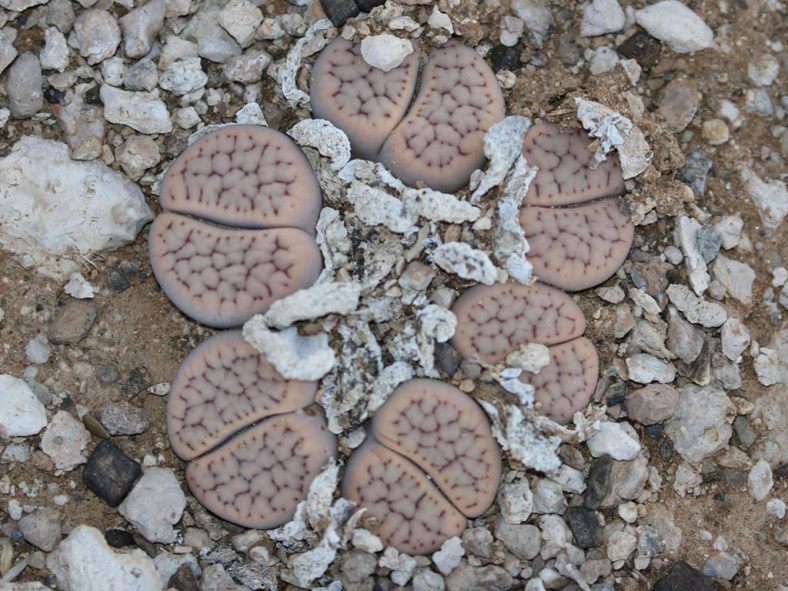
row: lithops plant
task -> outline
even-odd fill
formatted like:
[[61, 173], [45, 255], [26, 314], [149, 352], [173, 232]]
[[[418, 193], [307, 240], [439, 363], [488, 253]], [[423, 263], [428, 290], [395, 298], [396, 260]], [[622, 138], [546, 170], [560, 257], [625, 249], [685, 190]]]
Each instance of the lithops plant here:
[[286, 380], [255, 350], [245, 342], [240, 331], [228, 331], [213, 336], [194, 350], [182, 363], [173, 381], [167, 407], [167, 425], [171, 446], [178, 456], [189, 462], [186, 472], [186, 480], [195, 497], [205, 506], [220, 517], [246, 527], [263, 528], [277, 527], [291, 518], [298, 503], [305, 498], [309, 485], [329, 459], [336, 456], [335, 437], [329, 433], [322, 411], [313, 405], [317, 383]]
[[572, 291], [587, 289], [606, 280], [623, 264], [633, 241], [634, 227], [628, 215], [622, 211], [623, 204], [618, 199], [602, 199], [624, 192], [624, 181], [617, 158], [613, 154], [596, 169], [592, 167], [593, 156], [588, 135], [582, 130], [563, 130], [552, 124], [539, 124], [531, 127], [524, 138], [523, 154], [530, 164], [538, 166], [539, 170], [530, 187], [520, 213], [520, 221], [531, 247], [528, 257], [538, 277], [555, 286]]
[[[220, 128], [204, 136], [187, 149], [168, 169], [161, 186], [161, 204], [164, 209], [151, 226], [149, 248], [152, 269], [163, 290], [178, 308], [199, 322], [216, 327], [238, 326], [255, 314], [265, 311], [273, 301], [312, 284], [317, 278], [322, 266], [322, 258], [312, 235], [321, 204], [319, 185], [307, 160], [290, 138], [272, 129], [253, 125], [234, 125]], [[196, 216], [214, 222], [242, 227], [222, 227], [187, 216]]]
[[338, 38], [323, 51], [312, 71], [310, 93], [314, 115], [329, 120], [347, 133], [354, 151], [360, 157], [381, 161], [407, 185], [423, 183], [434, 189], [449, 192], [455, 191], [467, 184], [472, 172], [484, 163], [484, 136], [490, 126], [505, 118], [505, 109], [503, 95], [492, 70], [474, 50], [453, 41], [432, 51], [422, 72], [419, 92], [412, 104], [411, 99], [416, 84], [418, 60], [414, 52], [398, 67], [388, 72], [371, 67], [363, 60], [358, 46]]
[[367, 514], [378, 522], [377, 533], [385, 543], [407, 553], [418, 554], [434, 551], [448, 538], [461, 533], [465, 526], [465, 519], [478, 517], [490, 506], [494, 498], [501, 472], [500, 453], [485, 415], [473, 400], [455, 387], [436, 380], [414, 379], [399, 386], [375, 416], [368, 439], [353, 455], [347, 465], [342, 485], [342, 495], [367, 509]]
[[457, 318], [457, 327], [452, 343], [459, 353], [467, 359], [480, 361], [490, 365], [503, 362], [510, 353], [529, 343], [537, 343], [549, 346], [550, 363], [536, 374], [525, 372], [519, 378], [535, 387], [534, 400], [540, 412], [559, 423], [568, 423], [574, 413], [587, 405], [595, 387], [598, 375], [598, 358], [594, 345], [587, 339], [582, 337], [586, 324], [581, 310], [565, 292], [538, 283], [531, 286], [510, 283], [474, 287], [466, 291], [455, 303], [453, 310]]
[[[634, 227], [618, 199], [608, 198], [625, 190], [618, 160], [613, 156], [594, 169], [589, 136], [583, 130], [562, 130], [553, 124], [539, 124], [530, 128], [524, 139], [523, 153], [529, 163], [540, 168], [526, 195], [519, 218], [530, 245], [528, 257], [537, 276], [545, 282], [570, 291], [586, 289], [605, 281], [623, 265], [633, 240]], [[453, 344], [463, 357], [492, 365], [504, 362], [509, 354], [530, 342], [549, 346], [550, 362], [537, 373], [523, 372], [519, 379], [534, 386], [534, 403], [540, 412], [559, 423], [565, 423], [588, 404], [598, 379], [599, 360], [594, 344], [583, 336], [585, 322], [578, 306], [564, 292], [538, 283], [532, 286], [513, 284], [474, 287], [463, 294], [453, 306], [458, 322]]]

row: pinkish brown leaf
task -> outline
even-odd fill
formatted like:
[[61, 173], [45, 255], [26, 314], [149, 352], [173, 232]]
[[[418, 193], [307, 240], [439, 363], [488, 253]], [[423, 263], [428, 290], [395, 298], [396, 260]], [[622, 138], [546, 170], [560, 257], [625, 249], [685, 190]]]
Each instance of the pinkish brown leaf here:
[[414, 52], [398, 67], [388, 72], [369, 66], [362, 58], [359, 45], [338, 37], [323, 50], [313, 68], [310, 83], [310, 95], [314, 118], [328, 119], [348, 135], [354, 153], [359, 157], [370, 160], [374, 160], [387, 136], [402, 119], [411, 101], [415, 88], [418, 71], [418, 53]]
[[368, 511], [365, 515], [379, 521], [375, 533], [386, 543], [407, 554], [423, 554], [437, 550], [446, 539], [461, 534], [465, 527], [466, 519], [443, 495], [419, 468], [402, 456], [371, 440], [367, 440], [361, 447], [356, 450], [348, 462], [342, 484], [342, 496], [357, 503]]
[[476, 359], [489, 363], [497, 363], [505, 359], [507, 355], [527, 343], [550, 345], [566, 341], [581, 335], [585, 329], [585, 319], [581, 310], [566, 293], [539, 283], [530, 286], [514, 283], [474, 286], [463, 293], [453, 306], [453, 311], [457, 317], [457, 326], [452, 344], [462, 356], [468, 359]]
[[266, 127], [255, 125], [235, 125], [215, 130], [202, 138], [184, 151], [172, 164], [163, 178], [161, 186], [161, 204], [164, 209], [197, 216], [224, 224], [253, 228], [293, 226], [312, 233], [321, 207], [321, 195], [319, 185], [308, 161], [294, 142], [284, 134]]
[[634, 227], [627, 214], [621, 212], [621, 202], [616, 199], [609, 199], [573, 208], [561, 208], [525, 207], [520, 210], [520, 221], [530, 245], [528, 260], [532, 263], [535, 274], [541, 279], [560, 288], [572, 291], [587, 289], [603, 282], [616, 272], [626, 259], [634, 237]]
[[535, 389], [535, 400], [541, 413], [559, 423], [564, 424], [570, 421], [575, 412], [584, 408], [589, 402], [597, 383], [599, 366], [598, 354], [592, 342], [586, 338], [582, 337], [550, 348], [550, 364], [540, 370], [538, 374], [524, 373], [520, 376], [521, 380], [532, 385]]
[[455, 387], [437, 380], [415, 379], [407, 382], [397, 388], [385, 404], [376, 414], [371, 431], [372, 435], [387, 448], [408, 458], [427, 473], [451, 502], [466, 516], [472, 518], [481, 515], [493, 501], [501, 472], [500, 454], [492, 435], [488, 421], [480, 408], [471, 398]]
[[263, 356], [244, 340], [241, 331], [226, 331], [209, 338], [192, 351], [181, 364], [173, 380], [167, 407], [167, 428], [171, 445], [176, 454], [184, 460], [190, 460], [209, 450], [241, 429], [259, 420], [272, 415], [290, 412], [309, 405], [314, 401], [317, 384], [313, 382], [286, 380], [267, 361]]
[[265, 529], [279, 526], [291, 518], [299, 502], [305, 499], [309, 485], [329, 459], [336, 454], [334, 437], [329, 433], [322, 413], [311, 408], [269, 418], [232, 439], [217, 449], [189, 463], [186, 472], [186, 480], [196, 499], [219, 517], [245, 527]]
[[156, 278], [164, 291], [177, 307], [196, 320], [210, 326], [221, 327], [239, 326], [256, 313], [264, 312], [273, 301], [312, 284], [318, 277], [322, 264], [321, 255], [312, 237], [304, 231], [293, 228], [279, 228], [267, 230], [232, 230], [220, 228], [173, 213], [161, 213], [151, 225], [149, 241], [151, 265]]
[[484, 163], [484, 136], [489, 127], [505, 118], [505, 108], [503, 95], [493, 72], [484, 60], [472, 49], [451, 41], [445, 46], [432, 52], [423, 73], [419, 93], [407, 115], [388, 137], [381, 150], [379, 158], [394, 174], [407, 184], [412, 185], [421, 182], [436, 190], [453, 192], [468, 183], [471, 173]]
[[624, 180], [618, 159], [613, 153], [594, 170], [594, 152], [588, 148], [592, 140], [583, 129], [562, 129], [553, 124], [543, 123], [532, 126], [525, 135], [523, 153], [530, 165], [539, 167], [539, 171], [532, 183], [524, 201], [525, 205], [549, 206], [577, 204], [602, 197], [620, 194], [624, 191]]

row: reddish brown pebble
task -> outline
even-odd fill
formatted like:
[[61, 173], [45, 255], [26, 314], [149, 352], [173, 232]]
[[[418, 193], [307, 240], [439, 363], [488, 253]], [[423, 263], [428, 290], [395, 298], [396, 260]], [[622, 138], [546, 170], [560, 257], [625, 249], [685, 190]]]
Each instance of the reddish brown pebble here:
[[530, 186], [524, 201], [524, 205], [551, 206], [576, 204], [602, 197], [620, 194], [624, 191], [624, 181], [617, 155], [611, 154], [594, 170], [594, 151], [589, 149], [592, 140], [583, 129], [561, 129], [556, 125], [544, 123], [532, 126], [524, 136], [523, 153], [530, 165], [539, 167], [539, 171]]
[[321, 255], [312, 237], [304, 231], [293, 228], [278, 228], [267, 230], [233, 230], [221, 228], [173, 213], [162, 213], [154, 221], [150, 229], [149, 246], [152, 270], [163, 290], [178, 308], [197, 321], [215, 327], [239, 326], [254, 314], [264, 312], [272, 302], [297, 290], [310, 286], [318, 277], [322, 264]]
[[434, 189], [452, 193], [467, 184], [472, 172], [484, 163], [484, 136], [489, 127], [505, 118], [505, 108], [503, 96], [494, 73], [484, 60], [472, 49], [451, 41], [442, 48], [433, 51], [423, 73], [419, 92], [405, 119], [397, 126], [384, 143], [378, 159], [406, 184], [413, 185], [422, 182]]
[[451, 502], [466, 516], [472, 518], [479, 516], [490, 506], [494, 498], [501, 472], [500, 455], [487, 419], [481, 409], [471, 398], [455, 387], [437, 380], [413, 379], [399, 386], [375, 416], [371, 433], [377, 440], [391, 450], [408, 458], [427, 473]]
[[284, 379], [267, 361], [265, 357], [244, 341], [241, 331], [226, 331], [209, 338], [191, 352], [181, 364], [173, 380], [167, 407], [167, 428], [171, 445], [176, 454], [184, 460], [190, 460], [204, 453], [241, 429], [259, 420], [272, 415], [290, 412], [313, 403], [317, 386], [316, 382], [308, 382]]
[[504, 360], [507, 355], [526, 343], [556, 344], [582, 335], [586, 325], [582, 311], [566, 293], [539, 283], [529, 286], [516, 283], [507, 283], [488, 286], [479, 285], [469, 289], [458, 298], [452, 309], [457, 318], [457, 326], [452, 344], [465, 359], [475, 359], [493, 364]]
[[445, 540], [461, 534], [466, 524], [466, 519], [443, 495], [421, 470], [407, 459], [370, 439], [354, 452], [347, 465], [342, 483], [342, 496], [357, 503], [367, 510], [365, 516], [378, 522], [375, 532], [384, 543], [408, 554], [422, 554], [437, 551]]
[[609, 199], [574, 208], [563, 208], [523, 207], [520, 212], [520, 221], [530, 245], [528, 260], [532, 263], [535, 275], [546, 282], [566, 290], [575, 291], [586, 289], [602, 283], [618, 270], [626, 258], [634, 238], [634, 227], [628, 216], [620, 210], [621, 204], [618, 199]]
[[239, 435], [217, 449], [189, 463], [186, 472], [186, 480], [196, 499], [219, 517], [245, 527], [265, 529], [280, 526], [292, 517], [299, 502], [305, 499], [309, 486], [325, 464], [336, 452], [334, 437], [329, 433], [321, 412], [309, 408], [302, 411], [269, 418]]
[[297, 146], [288, 136], [269, 128], [256, 125], [232, 125], [211, 132], [186, 149], [172, 164], [163, 178], [161, 186], [161, 204], [164, 209], [201, 217], [224, 224], [252, 228], [292, 226], [312, 233], [321, 207], [320, 187], [308, 161]]
[[558, 423], [565, 424], [571, 420], [575, 412], [583, 409], [588, 404], [596, 386], [599, 367], [598, 355], [594, 346], [587, 338], [578, 338], [566, 343], [550, 347], [550, 364], [540, 370], [539, 374], [523, 373], [520, 378], [524, 382], [531, 384], [535, 390], [534, 398], [540, 412]]
[[374, 160], [387, 136], [401, 120], [410, 104], [415, 88], [418, 71], [418, 53], [414, 52], [399, 66], [388, 72], [369, 66], [362, 58], [359, 45], [338, 37], [322, 51], [312, 70], [310, 85], [310, 95], [314, 118], [325, 118], [344, 131], [348, 136], [355, 156], [369, 160]]

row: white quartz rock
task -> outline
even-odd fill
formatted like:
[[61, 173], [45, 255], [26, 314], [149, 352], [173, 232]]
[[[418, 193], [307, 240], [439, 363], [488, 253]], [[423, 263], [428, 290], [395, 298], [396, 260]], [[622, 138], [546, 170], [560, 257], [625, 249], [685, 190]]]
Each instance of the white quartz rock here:
[[109, 547], [100, 531], [87, 525], [79, 525], [61, 542], [56, 550], [47, 557], [47, 566], [57, 579], [58, 587], [63, 591], [105, 591], [109, 589], [116, 591], [128, 591], [159, 590], [161, 586], [154, 563], [142, 550], [136, 549], [126, 553], [115, 552]]
[[713, 32], [700, 17], [683, 3], [677, 0], [663, 0], [637, 11], [635, 15], [638, 24], [654, 37], [666, 43], [674, 52], [685, 53], [697, 51], [710, 47], [713, 42]]
[[632, 123], [632, 121], [619, 113], [599, 103], [577, 98], [577, 117], [592, 137], [599, 138], [600, 145], [595, 154], [596, 161], [601, 163], [604, 159], [606, 153], [615, 148], [618, 152], [624, 179], [633, 178], [645, 170], [653, 155], [642, 131]]
[[788, 214], [788, 189], [783, 181], [777, 180], [765, 182], [759, 176], [749, 169], [742, 169], [741, 174], [745, 189], [759, 210], [765, 226], [775, 230], [782, 222]]
[[299, 290], [273, 303], [264, 315], [264, 320], [267, 325], [274, 328], [284, 328], [303, 320], [312, 320], [330, 314], [347, 315], [357, 308], [361, 292], [361, 284], [354, 282], [327, 282], [317, 284], [305, 289]]
[[113, 15], [105, 10], [91, 9], [81, 13], [74, 23], [74, 27], [69, 40], [69, 44], [78, 50], [81, 56], [87, 59], [88, 64], [95, 65], [112, 56], [115, 52], [121, 40], [121, 32]]
[[6, 439], [12, 437], [35, 435], [46, 426], [47, 420], [45, 407], [33, 393], [24, 381], [4, 373], [0, 378], [0, 437]]
[[243, 331], [244, 338], [256, 349], [265, 355], [267, 359], [284, 378], [309, 381], [320, 379], [333, 369], [336, 362], [335, 353], [328, 343], [327, 333], [322, 333], [311, 336], [301, 336], [295, 327], [273, 332], [265, 323], [261, 314], [250, 319], [244, 326]]
[[373, 67], [387, 72], [401, 65], [406, 58], [414, 51], [412, 42], [408, 39], [403, 39], [388, 33], [365, 37], [361, 42], [361, 54], [366, 63]]
[[589, 451], [593, 457], [599, 457], [604, 454], [608, 454], [616, 460], [633, 460], [642, 449], [636, 431], [627, 423], [602, 422], [599, 428], [598, 432], [587, 441]]
[[17, 142], [8, 156], [0, 162], [0, 245], [17, 256], [24, 266], [36, 266], [40, 273], [64, 281], [79, 268], [80, 256], [119, 247], [135, 239], [142, 226], [153, 218], [141, 190], [122, 175], [98, 161], [80, 162], [70, 159], [68, 145], [25, 135]]
[[180, 519], [186, 505], [186, 498], [173, 472], [164, 468], [153, 467], [145, 469], [142, 476], [117, 510], [128, 520], [132, 523], [140, 534], [151, 542], [170, 543], [174, 542], [176, 538], [176, 533], [173, 527]]
[[171, 132], [173, 127], [166, 104], [155, 93], [126, 91], [103, 84], [100, 89], [100, 96], [104, 106], [104, 116], [107, 121], [128, 126], [142, 133], [148, 134], [165, 133]]
[[487, 254], [480, 250], [475, 249], [466, 243], [456, 242], [449, 242], [436, 247], [432, 255], [433, 262], [447, 272], [453, 273], [464, 279], [470, 279], [488, 285], [493, 285], [498, 275], [498, 271]]
[[619, 31], [624, 27], [626, 20], [625, 14], [617, 0], [594, 0], [588, 4], [584, 8], [580, 31], [582, 36], [596, 36]]

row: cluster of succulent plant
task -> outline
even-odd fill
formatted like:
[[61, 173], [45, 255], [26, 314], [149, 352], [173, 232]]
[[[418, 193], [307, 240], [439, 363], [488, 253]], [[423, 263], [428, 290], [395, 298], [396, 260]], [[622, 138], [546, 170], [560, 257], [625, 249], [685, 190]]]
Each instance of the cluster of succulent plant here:
[[[152, 225], [150, 243], [152, 267], [164, 291], [177, 306], [194, 319], [215, 327], [236, 327], [283, 296], [314, 283], [322, 265], [312, 236], [321, 201], [318, 182], [298, 147], [283, 134], [258, 126], [228, 126], [206, 135], [185, 151], [169, 169], [161, 186], [163, 212]], [[607, 279], [621, 266], [631, 245], [634, 228], [615, 196], [625, 189], [619, 165], [613, 157], [595, 168], [586, 133], [541, 123], [530, 128], [523, 141], [523, 155], [539, 169], [524, 200], [519, 219], [530, 244], [529, 258], [539, 279], [550, 285], [510, 283], [471, 287], [453, 304], [458, 326], [452, 344], [463, 357], [487, 367], [503, 363], [523, 346], [534, 342], [549, 347], [549, 362], [537, 373], [523, 372], [520, 379], [533, 385], [536, 410], [563, 424], [588, 403], [599, 373], [596, 347], [584, 336], [585, 320], [579, 306], [562, 290], [584, 290]], [[336, 445], [314, 400], [317, 383], [286, 380], [235, 330], [209, 338], [185, 359], [172, 384], [167, 419], [170, 442], [178, 455], [189, 462], [186, 479], [196, 498], [217, 515], [247, 527], [272, 528], [288, 520], [325, 462], [336, 453]], [[380, 161], [407, 184], [451, 192], [463, 187], [484, 161], [484, 136], [490, 127], [505, 117], [503, 96], [492, 71], [475, 51], [453, 42], [431, 52], [419, 79], [419, 58], [415, 52], [388, 73], [367, 65], [356, 45], [339, 37], [325, 48], [313, 67], [310, 90], [314, 116], [329, 120], [347, 134], [355, 156]], [[341, 493], [367, 510], [383, 542], [409, 554], [434, 551], [492, 505], [501, 471], [501, 457], [485, 415], [473, 399], [454, 387], [436, 380], [416, 379], [401, 385], [376, 413], [366, 441], [352, 453], [345, 468]], [[204, 217], [213, 225], [186, 216]]]

